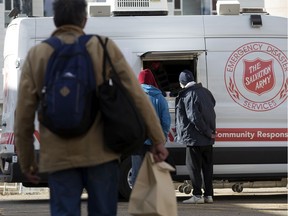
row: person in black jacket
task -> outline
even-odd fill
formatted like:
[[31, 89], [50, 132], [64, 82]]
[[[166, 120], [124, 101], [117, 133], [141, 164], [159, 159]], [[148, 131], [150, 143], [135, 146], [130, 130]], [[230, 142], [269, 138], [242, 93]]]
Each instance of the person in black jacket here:
[[[207, 89], [203, 87], [201, 83], [196, 83], [192, 72], [188, 70], [185, 70], [180, 73], [179, 78], [180, 85], [182, 89], [176, 98], [176, 141], [187, 146], [186, 153], [186, 164], [191, 179], [193, 190], [191, 198], [182, 202], [184, 203], [213, 203], [213, 145], [215, 140], [216, 120], [216, 115], [214, 109], [216, 102], [211, 92]], [[204, 196], [202, 196], [202, 176], [203, 174], [204, 188]]]

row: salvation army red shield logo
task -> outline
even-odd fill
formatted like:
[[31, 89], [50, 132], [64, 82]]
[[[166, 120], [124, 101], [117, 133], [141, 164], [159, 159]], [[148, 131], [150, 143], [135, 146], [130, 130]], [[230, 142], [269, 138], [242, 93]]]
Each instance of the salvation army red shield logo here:
[[264, 42], [251, 42], [242, 45], [233, 51], [227, 60], [224, 73], [225, 84], [228, 93], [235, 102], [246, 109], [253, 111], [260, 112], [268, 111], [276, 108], [286, 102], [288, 95], [288, 61], [287, 54], [281, 50], [282, 45], [278, 44], [277, 46]]
[[246, 89], [251, 92], [260, 95], [273, 89], [273, 88], [275, 84], [275, 77], [273, 63], [273, 59], [267, 61], [259, 58], [256, 59], [251, 61], [246, 59], [243, 60], [244, 65], [243, 67], [244, 71], [243, 76], [243, 84]]

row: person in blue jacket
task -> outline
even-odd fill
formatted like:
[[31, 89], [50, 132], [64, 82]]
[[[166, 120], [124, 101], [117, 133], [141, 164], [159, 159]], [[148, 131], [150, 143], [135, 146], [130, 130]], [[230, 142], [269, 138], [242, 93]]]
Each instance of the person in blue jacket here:
[[[162, 127], [163, 132], [166, 138], [167, 139], [170, 128], [171, 120], [168, 104], [162, 92], [159, 88], [152, 72], [150, 69], [144, 69], [139, 73], [138, 80], [141, 85], [142, 88], [147, 95], [149, 97], [152, 104], [153, 105], [158, 116]], [[134, 185], [137, 175], [146, 152], [150, 150], [152, 143], [150, 139], [146, 139], [144, 143], [143, 147], [136, 152], [131, 156], [132, 162], [132, 172], [131, 181], [132, 185]]]
[[[190, 199], [182, 201], [185, 203], [189, 203], [193, 204], [200, 203], [213, 203], [213, 186], [212, 182], [213, 178], [213, 145], [215, 140], [216, 126], [216, 115], [214, 109], [216, 102], [211, 92], [207, 89], [203, 87], [201, 83], [196, 83], [195, 79], [191, 71], [185, 70], [180, 73], [179, 78], [180, 85], [182, 89], [178, 95], [175, 102], [176, 132], [175, 141], [187, 145], [186, 152], [186, 164], [191, 180], [193, 188], [193, 195]], [[202, 182], [204, 182], [204, 198], [202, 195]], [[203, 175], [203, 181], [202, 178], [202, 173]]]

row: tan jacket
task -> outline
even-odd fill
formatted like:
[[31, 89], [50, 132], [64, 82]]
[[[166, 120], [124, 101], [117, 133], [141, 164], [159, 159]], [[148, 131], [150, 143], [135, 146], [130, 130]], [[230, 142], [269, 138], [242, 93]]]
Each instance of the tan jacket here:
[[[41, 89], [42, 89], [45, 70], [49, 58], [54, 49], [45, 43], [41, 43], [30, 49], [22, 68], [22, 72], [19, 85], [18, 97], [15, 120], [15, 139], [17, 151], [21, 168], [23, 172], [27, 172], [32, 168], [36, 168], [37, 166], [34, 156], [33, 136], [35, 115], [39, 101]], [[68, 139], [63, 139], [55, 135], [42, 125], [40, 125], [40, 153], [39, 172], [52, 172], [71, 168], [92, 166], [120, 158], [119, 155], [115, 154], [104, 147], [102, 132], [102, 123], [101, 114], [98, 114], [94, 123], [86, 135], [78, 138]], [[165, 143], [165, 139], [157, 116], [148, 98], [141, 88], [134, 73], [128, 64], [120, 51], [112, 40], [109, 40], [107, 48], [119, 76], [124, 86], [128, 90], [135, 102], [137, 107], [144, 118], [149, 136], [155, 145], [161, 145]], [[96, 37], [92, 37], [88, 42], [86, 46], [94, 64], [95, 74], [97, 85], [103, 84], [102, 72], [103, 50]], [[85, 33], [81, 29], [75, 26], [69, 26], [67, 25], [57, 29], [53, 34], [68, 43], [75, 40], [75, 35], [78, 36]], [[106, 70], [109, 74], [110, 68], [108, 63]]]

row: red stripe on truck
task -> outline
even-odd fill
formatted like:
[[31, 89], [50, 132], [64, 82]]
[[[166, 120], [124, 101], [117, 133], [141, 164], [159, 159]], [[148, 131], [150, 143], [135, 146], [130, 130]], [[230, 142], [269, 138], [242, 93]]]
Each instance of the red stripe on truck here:
[[286, 128], [217, 128], [217, 132], [216, 141], [222, 141], [226, 142], [235, 141], [288, 141], [288, 129]]
[[[229, 142], [236, 141], [284, 141], [288, 142], [288, 129], [286, 128], [217, 128], [216, 141]], [[168, 136], [170, 142], [174, 142], [175, 132], [175, 128], [171, 128]]]
[[[1, 136], [0, 140], [0, 144], [4, 144], [13, 145], [15, 144], [14, 133], [10, 132], [8, 133], [2, 133]], [[40, 135], [38, 131], [34, 131], [34, 137], [40, 144]]]
[[1, 135], [0, 144], [9, 144], [14, 145], [14, 133], [2, 133]]

